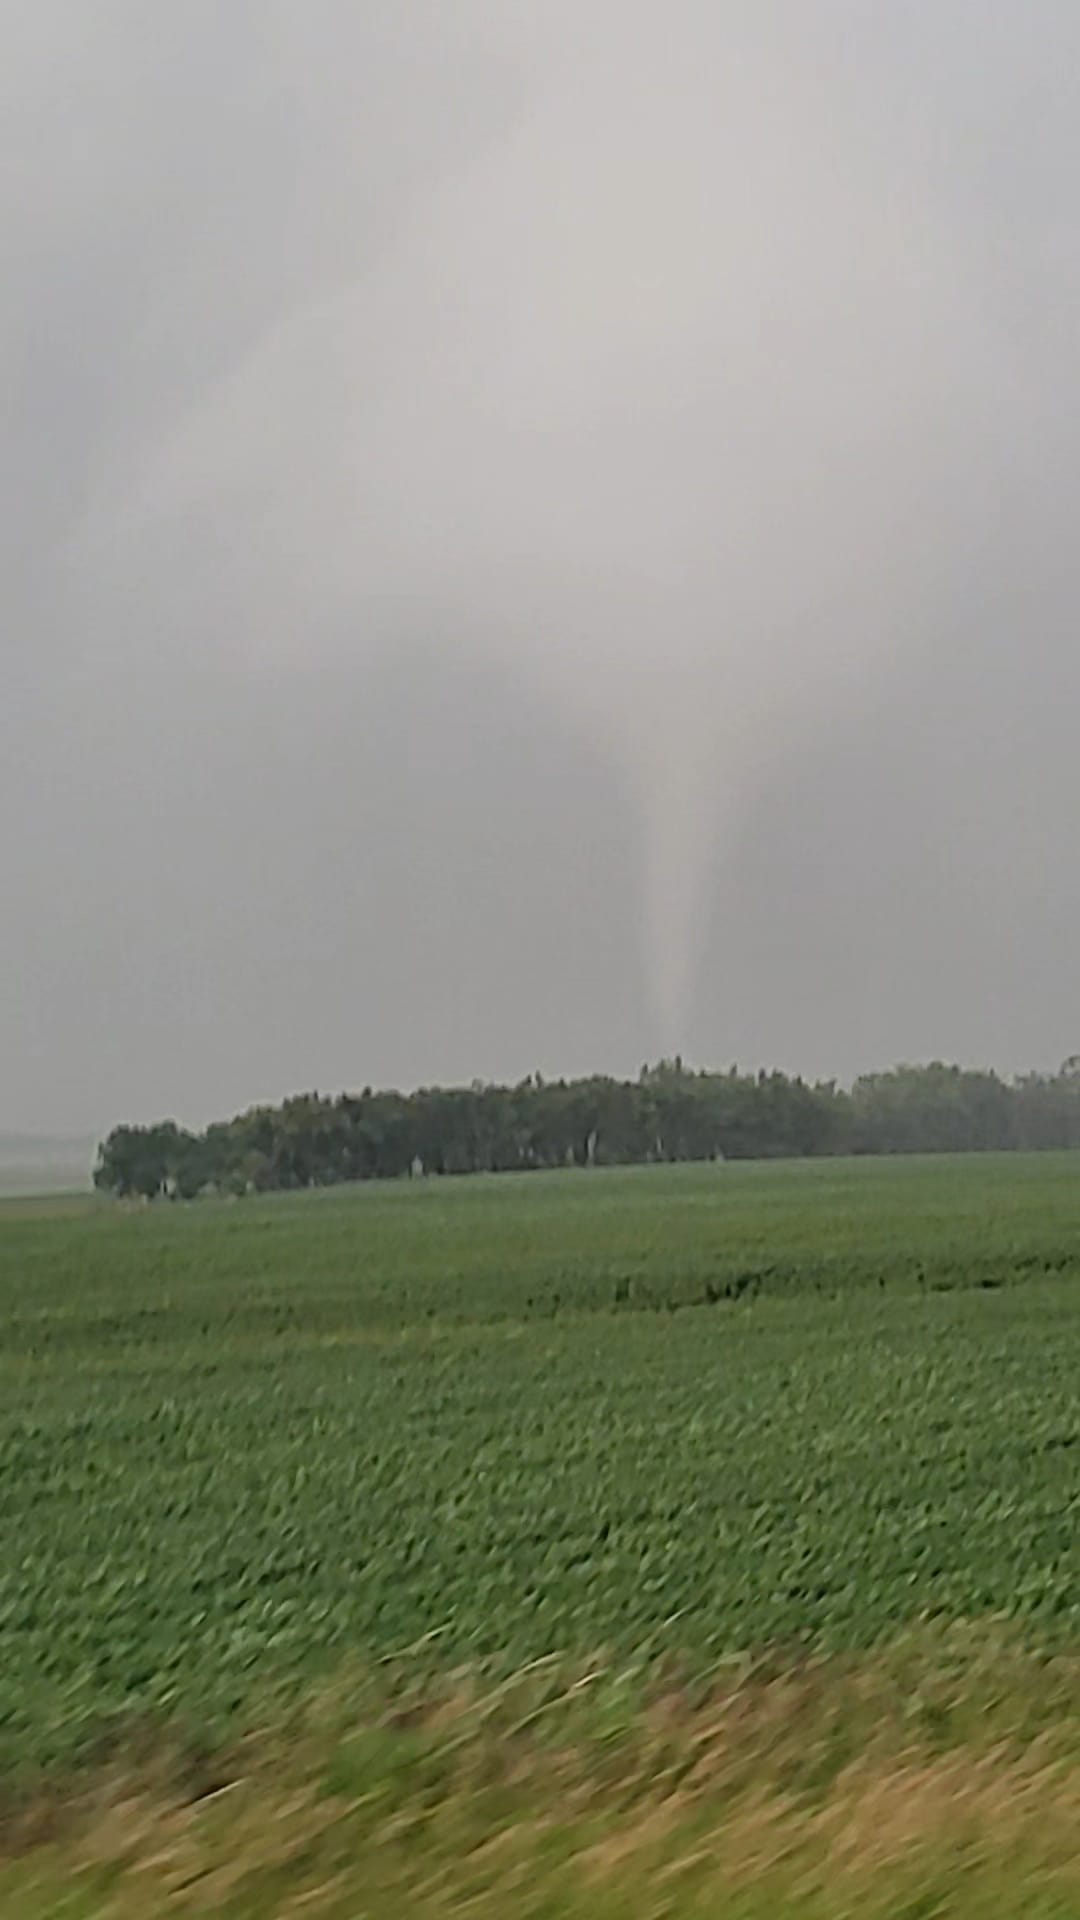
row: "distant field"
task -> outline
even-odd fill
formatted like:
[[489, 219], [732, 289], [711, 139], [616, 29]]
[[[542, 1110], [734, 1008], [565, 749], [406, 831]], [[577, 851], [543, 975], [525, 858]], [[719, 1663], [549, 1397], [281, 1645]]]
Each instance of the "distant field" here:
[[676, 1652], [699, 1671], [740, 1647], [875, 1645], [924, 1612], [945, 1620], [1004, 1612], [1036, 1639], [1068, 1645], [1080, 1631], [1080, 1158], [994, 1158], [600, 1171], [374, 1187], [264, 1200], [125, 1210], [86, 1200], [24, 1201], [0, 1206], [0, 1631], [0, 1766], [67, 1761], [101, 1725], [139, 1713], [218, 1729], [234, 1723], [261, 1690], [413, 1646], [432, 1669], [473, 1661], [507, 1670], [548, 1654]]
[[93, 1139], [81, 1137], [56, 1139], [0, 1132], [0, 1197], [46, 1194], [61, 1191], [86, 1191], [90, 1189], [96, 1145]]

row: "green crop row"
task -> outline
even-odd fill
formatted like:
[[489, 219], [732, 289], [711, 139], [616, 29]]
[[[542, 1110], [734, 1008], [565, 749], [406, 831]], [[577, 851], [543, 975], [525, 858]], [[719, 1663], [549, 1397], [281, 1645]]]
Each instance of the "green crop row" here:
[[545, 1654], [667, 1650], [702, 1667], [748, 1645], [871, 1645], [917, 1616], [1012, 1615], [1041, 1639], [1068, 1642], [1080, 1629], [1080, 1295], [1069, 1276], [1080, 1223], [1080, 1163], [1051, 1157], [927, 1165], [676, 1169], [437, 1184], [192, 1209], [14, 1208], [0, 1215], [0, 1766], [62, 1763], [111, 1724], [148, 1715], [221, 1729], [270, 1681], [297, 1686], [348, 1656], [375, 1657], [421, 1643], [425, 1660], [514, 1668]]

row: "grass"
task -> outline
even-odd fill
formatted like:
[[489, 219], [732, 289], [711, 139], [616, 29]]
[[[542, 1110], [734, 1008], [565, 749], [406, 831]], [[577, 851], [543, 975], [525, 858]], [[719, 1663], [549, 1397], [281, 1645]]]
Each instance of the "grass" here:
[[127, 1210], [76, 1197], [0, 1205], [0, 1768], [9, 1816], [0, 1858], [0, 1912], [24, 1920], [50, 1914], [388, 1914], [674, 1915], [973, 1915], [1080, 1916], [1076, 1832], [1080, 1493], [1080, 1159], [1047, 1157], [625, 1170], [377, 1187], [238, 1203]]
[[1080, 1912], [1078, 1670], [1074, 1659], [1038, 1660], [999, 1629], [913, 1633], [873, 1656], [820, 1658], [775, 1669], [742, 1662], [704, 1687], [638, 1671], [546, 1663], [486, 1690], [457, 1675], [420, 1692], [407, 1667], [364, 1679], [344, 1677], [288, 1716], [267, 1718], [212, 1761], [166, 1745], [120, 1756], [80, 1794], [39, 1798], [9, 1817], [0, 1851], [0, 1902], [12, 1920], [67, 1914], [89, 1920], [146, 1920], [165, 1911], [246, 1920], [305, 1914], [320, 1920], [515, 1916], [766, 1920], [914, 1920], [940, 1914], [1013, 1920], [1063, 1920]]

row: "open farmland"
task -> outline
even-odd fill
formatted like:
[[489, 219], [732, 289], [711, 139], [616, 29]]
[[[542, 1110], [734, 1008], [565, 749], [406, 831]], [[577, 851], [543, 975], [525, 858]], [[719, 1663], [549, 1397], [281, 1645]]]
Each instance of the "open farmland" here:
[[1068, 1157], [696, 1167], [412, 1184], [246, 1202], [124, 1211], [80, 1200], [10, 1204], [0, 1214], [1, 1761], [8, 1768], [67, 1760], [105, 1723], [148, 1714], [223, 1729], [262, 1691], [423, 1642], [425, 1663], [518, 1666], [559, 1649], [572, 1657], [670, 1650], [702, 1668], [734, 1649], [780, 1645], [869, 1646], [925, 1612], [944, 1619], [1008, 1613], [1039, 1638], [1066, 1645], [1080, 1633], [1080, 1163]]

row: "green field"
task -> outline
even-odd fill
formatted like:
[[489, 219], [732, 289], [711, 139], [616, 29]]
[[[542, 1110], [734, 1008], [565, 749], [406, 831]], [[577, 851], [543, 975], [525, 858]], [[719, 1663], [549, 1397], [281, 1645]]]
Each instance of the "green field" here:
[[81, 1196], [0, 1205], [0, 1778], [0, 1892], [15, 1920], [146, 1920], [164, 1908], [250, 1920], [303, 1911], [329, 1920], [397, 1914], [688, 1916], [1001, 1915], [1078, 1920], [1080, 1801], [1080, 1158], [1051, 1156], [660, 1168], [409, 1183], [244, 1201], [122, 1208]]
[[0, 1215], [0, 1506], [7, 1549], [0, 1572], [0, 1761], [6, 1767], [68, 1759], [106, 1724], [144, 1713], [225, 1726], [260, 1689], [427, 1641], [425, 1659], [513, 1667], [543, 1655], [672, 1651], [700, 1669], [733, 1650], [775, 1645], [868, 1646], [923, 1613], [950, 1619], [1004, 1613], [1060, 1645], [1080, 1631], [1080, 1161], [1053, 1157], [658, 1169], [404, 1185], [246, 1202], [124, 1211], [79, 1201], [11, 1204]]

